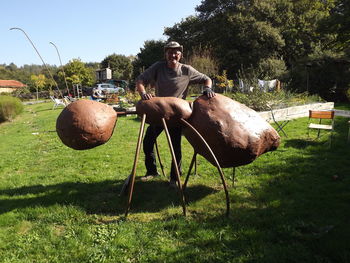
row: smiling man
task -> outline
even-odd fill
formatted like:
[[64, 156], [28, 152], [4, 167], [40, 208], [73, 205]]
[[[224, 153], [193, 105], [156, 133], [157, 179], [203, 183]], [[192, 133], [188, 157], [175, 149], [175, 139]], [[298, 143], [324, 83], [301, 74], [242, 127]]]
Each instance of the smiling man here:
[[[192, 66], [180, 63], [183, 52], [183, 46], [177, 42], [171, 41], [165, 45], [164, 49], [165, 55], [165, 61], [158, 61], [146, 70], [137, 78], [136, 85], [137, 90], [143, 100], [148, 100], [152, 99], [153, 95], [146, 92], [145, 86], [149, 85], [154, 85], [155, 89], [155, 96], [160, 97], [175, 97], [185, 99], [187, 95], [189, 84], [201, 84], [205, 86], [203, 94], [210, 98], [215, 96], [215, 93], [211, 90], [212, 81], [209, 77], [193, 68]], [[163, 127], [154, 125], [150, 125], [146, 132], [143, 143], [143, 148], [145, 155], [145, 163], [147, 171], [146, 175], [141, 179], [145, 181], [159, 175], [157, 171], [155, 154], [154, 153], [154, 146], [156, 139], [163, 130]], [[181, 175], [181, 127], [170, 127], [169, 131], [178, 165]], [[174, 164], [171, 165], [170, 186], [176, 187], [176, 177]]]

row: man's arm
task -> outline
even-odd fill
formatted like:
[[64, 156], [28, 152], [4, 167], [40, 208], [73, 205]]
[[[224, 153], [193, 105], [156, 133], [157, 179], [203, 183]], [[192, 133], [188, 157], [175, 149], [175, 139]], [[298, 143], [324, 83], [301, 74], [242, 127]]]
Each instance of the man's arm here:
[[142, 99], [143, 100], [148, 100], [152, 98], [153, 97], [152, 94], [147, 93], [143, 82], [141, 79], [138, 79], [136, 83], [136, 88]]
[[204, 84], [205, 86], [203, 93], [205, 95], [209, 98], [211, 98], [217, 95], [215, 93], [211, 88], [212, 86], [212, 81], [209, 77], [208, 79], [206, 79]]
[[203, 95], [205, 95], [209, 98], [216, 96], [215, 92], [211, 89], [212, 85], [212, 80], [208, 76], [204, 74], [199, 72], [191, 66], [189, 65], [186, 66], [188, 67], [190, 74], [190, 84], [201, 84], [205, 86], [204, 90], [203, 91]]

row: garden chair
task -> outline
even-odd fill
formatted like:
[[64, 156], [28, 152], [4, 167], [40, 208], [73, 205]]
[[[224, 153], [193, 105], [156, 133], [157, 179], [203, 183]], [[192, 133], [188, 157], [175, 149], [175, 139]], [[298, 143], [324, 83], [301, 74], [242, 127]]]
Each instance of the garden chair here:
[[72, 97], [68, 96], [64, 96], [64, 100], [69, 103], [76, 101], [76, 99]]
[[[317, 129], [318, 131], [316, 140], [317, 139], [321, 136], [320, 135], [321, 130], [325, 130], [330, 132], [330, 146], [331, 144], [332, 139], [332, 135], [334, 128], [334, 120], [335, 112], [332, 110], [319, 111], [309, 110], [309, 116], [308, 133], [308, 137], [310, 129]], [[330, 120], [331, 122], [327, 124], [322, 124], [322, 120]], [[319, 123], [311, 123], [312, 119], [319, 119]]]
[[280, 122], [276, 119], [273, 108], [271, 106], [267, 105], [269, 107], [271, 114], [272, 119], [274, 123], [275, 123], [277, 127], [276, 126], [276, 130], [278, 133], [281, 132], [287, 137], [288, 137], [284, 129], [283, 128], [290, 122], [290, 118], [286, 117], [282, 120]]
[[65, 107], [66, 105], [66, 104], [63, 100], [55, 98], [56, 97], [50, 96], [51, 100], [55, 103], [54, 104], [52, 109], [54, 109], [59, 106], [61, 105], [61, 106]]

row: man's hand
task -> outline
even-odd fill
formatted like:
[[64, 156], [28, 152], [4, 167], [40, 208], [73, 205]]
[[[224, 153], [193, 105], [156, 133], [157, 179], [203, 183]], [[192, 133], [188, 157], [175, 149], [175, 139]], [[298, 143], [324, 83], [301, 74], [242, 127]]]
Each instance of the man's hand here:
[[203, 95], [205, 95], [209, 98], [211, 98], [217, 95], [215, 93], [210, 87], [206, 86], [203, 92]]
[[149, 100], [153, 97], [152, 94], [151, 94], [144, 92], [140, 94], [141, 98], [143, 99], [141, 100]]

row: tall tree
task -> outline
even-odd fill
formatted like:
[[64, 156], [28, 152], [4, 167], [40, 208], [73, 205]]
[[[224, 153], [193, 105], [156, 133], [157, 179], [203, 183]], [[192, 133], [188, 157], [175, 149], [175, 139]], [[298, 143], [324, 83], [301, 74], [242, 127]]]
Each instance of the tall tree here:
[[203, 0], [196, 9], [198, 13], [197, 17], [186, 19], [172, 27], [165, 29], [165, 34], [172, 38], [183, 36], [183, 42], [195, 45], [211, 45], [222, 69], [227, 69], [230, 76], [242, 68], [259, 68], [264, 60], [276, 61], [278, 67], [279, 60], [284, 59], [287, 66], [291, 66], [297, 60], [311, 53], [315, 46], [323, 41], [324, 36], [317, 30], [319, 21], [329, 15], [329, 11], [335, 0], [297, 0], [293, 1], [287, 0]]
[[337, 32], [336, 37], [330, 41], [329, 47], [333, 49], [335, 48], [338, 50], [345, 51], [348, 57], [350, 57], [350, 0], [337, 0], [334, 7], [331, 11], [331, 15], [324, 20], [320, 25], [320, 30], [327, 33], [331, 34], [332, 33]]
[[[84, 63], [79, 59], [74, 59], [64, 66], [65, 75], [66, 75], [67, 82], [69, 82], [69, 86], [71, 86], [74, 84], [80, 84], [84, 86], [89, 86], [93, 85], [94, 81], [95, 72], [90, 68], [86, 67]], [[62, 79], [61, 82], [63, 82]]]
[[101, 63], [101, 68], [105, 68], [109, 67], [112, 71], [113, 78], [115, 79], [130, 80], [132, 75], [133, 68], [132, 66], [131, 59], [128, 57], [124, 55], [119, 55], [114, 53], [114, 54], [107, 56]]
[[144, 42], [144, 47], [140, 48], [140, 52], [137, 54], [136, 58], [133, 62], [134, 73], [133, 78], [135, 78], [142, 72], [147, 68], [157, 61], [164, 59], [164, 49], [165, 41], [161, 40], [148, 40]]
[[180, 43], [184, 46], [184, 57], [187, 58], [191, 56], [195, 48], [199, 46], [205, 46], [208, 44], [209, 40], [205, 33], [206, 31], [201, 20], [196, 16], [190, 16], [180, 21], [182, 22], [177, 23], [172, 27], [167, 27], [163, 30], [165, 35], [169, 36], [169, 40], [176, 41]]
[[47, 80], [45, 76], [46, 75], [41, 74], [37, 75], [31, 75], [31, 80], [36, 90], [37, 101], [39, 96], [38, 97], [39, 90], [42, 90], [46, 84], [46, 80]]

